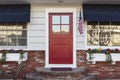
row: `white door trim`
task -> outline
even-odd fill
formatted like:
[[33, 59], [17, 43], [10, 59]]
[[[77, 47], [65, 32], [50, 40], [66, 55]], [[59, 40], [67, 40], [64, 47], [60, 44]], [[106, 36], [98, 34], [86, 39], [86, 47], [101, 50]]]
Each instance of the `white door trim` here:
[[[49, 68], [48, 67], [50, 68], [51, 67], [69, 67], [76, 68], [76, 64], [77, 66], [76, 61], [76, 8], [46, 8], [46, 12], [45, 10], [46, 16], [46, 44], [45, 57], [45, 67]], [[59, 65], [53, 64], [49, 64], [49, 23], [48, 25], [49, 17], [49, 13], [73, 13], [73, 64], [57, 64]]]

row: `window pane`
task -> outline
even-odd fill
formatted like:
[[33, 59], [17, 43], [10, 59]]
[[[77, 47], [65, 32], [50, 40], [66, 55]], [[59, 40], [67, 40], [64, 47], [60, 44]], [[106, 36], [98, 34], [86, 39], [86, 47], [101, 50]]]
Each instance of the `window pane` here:
[[27, 44], [27, 39], [25, 38], [19, 38], [18, 41], [18, 45], [21, 46], [26, 46]]
[[99, 43], [99, 39], [98, 30], [99, 27], [96, 22], [96, 25], [95, 23], [92, 25], [88, 25], [87, 28], [88, 29], [87, 32], [87, 38], [88, 36], [87, 41], [89, 46], [94, 45], [99, 45], [98, 41]]
[[0, 37], [6, 37], [7, 36], [7, 32], [5, 31], [1, 31], [0, 29]]
[[60, 24], [60, 16], [52, 16], [52, 24]]
[[61, 32], [66, 33], [68, 33], [70, 31], [69, 26], [70, 25], [62, 25], [61, 28]]
[[16, 46], [17, 42], [17, 39], [14, 37], [8, 37], [7, 40], [7, 46]]
[[2, 46], [6, 45], [5, 38], [6, 37], [1, 37], [0, 35], [0, 46]]
[[53, 25], [52, 28], [52, 32], [55, 33], [59, 33], [60, 31], [60, 25]]
[[101, 23], [99, 26], [100, 31], [99, 34], [99, 45], [102, 46], [111, 46], [111, 37], [110, 39], [111, 35], [111, 28], [110, 23], [106, 23], [108, 22], [104, 23]]
[[112, 30], [111, 39], [111, 43], [113, 46], [117, 46], [120, 45], [120, 25], [118, 24], [114, 25], [112, 25]]
[[102, 46], [110, 46], [111, 45], [110, 42], [110, 37], [100, 37], [99, 40], [99, 45]]
[[88, 46], [95, 45], [93, 46], [98, 45], [98, 38], [87, 37], [89, 38], [87, 38], [88, 42], [87, 44], [90, 45]]
[[21, 31], [18, 31], [17, 34], [19, 37], [26, 37], [27, 35], [27, 31], [23, 31], [25, 30]]
[[62, 22], [61, 20], [62, 24], [69, 24], [69, 16], [62, 16]]

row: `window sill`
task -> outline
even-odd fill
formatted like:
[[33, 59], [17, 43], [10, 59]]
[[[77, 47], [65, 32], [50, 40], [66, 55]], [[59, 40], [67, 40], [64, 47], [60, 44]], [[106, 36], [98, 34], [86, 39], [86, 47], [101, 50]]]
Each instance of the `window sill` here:
[[[92, 64], [96, 64], [96, 62], [100, 61], [101, 63], [101, 61], [105, 62], [106, 60], [106, 54], [102, 53], [94, 53], [91, 55], [92, 59], [90, 61], [89, 57], [89, 53], [88, 52], [86, 58], [87, 60], [92, 62]], [[120, 61], [120, 53], [109, 53], [111, 54], [112, 62], [113, 60], [112, 64], [115, 64], [116, 61]]]

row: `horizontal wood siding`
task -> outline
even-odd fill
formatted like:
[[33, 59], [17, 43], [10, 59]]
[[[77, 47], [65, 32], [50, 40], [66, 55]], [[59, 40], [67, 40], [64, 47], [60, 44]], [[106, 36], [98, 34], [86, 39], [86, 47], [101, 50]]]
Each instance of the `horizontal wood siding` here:
[[33, 24], [36, 25], [34, 24], [41, 25], [45, 25], [45, 17], [37, 17], [33, 18], [32, 16], [31, 21], [30, 25], [31, 24]]
[[41, 8], [43, 7], [38, 5], [37, 6], [35, 5], [31, 5], [31, 21], [29, 25], [28, 38], [28, 48], [31, 50], [45, 50], [45, 30], [46, 32], [45, 28], [46, 30], [45, 16], [45, 8]]
[[76, 40], [76, 46], [77, 50], [84, 49], [85, 49], [85, 40], [86, 42], [85, 37], [85, 24], [83, 24], [83, 34], [80, 34], [78, 30], [79, 19], [80, 9], [78, 10], [77, 8], [77, 14], [76, 12], [77, 16], [76, 19], [77, 23], [76, 21], [77, 26], [75, 27], [77, 27], [76, 30], [77, 28], [76, 33], [76, 37], [77, 35]]
[[[29, 25], [28, 32], [28, 49], [33, 50], [45, 50], [46, 46], [45, 48], [46, 42], [45, 43], [46, 39], [46, 18], [45, 14], [46, 16], [45, 9], [47, 8], [51, 8], [49, 7], [53, 8], [57, 7], [61, 8], [61, 6], [41, 6], [37, 4], [38, 5], [33, 4], [32, 6], [31, 4], [31, 21]], [[77, 36], [76, 41], [76, 47], [78, 50], [82, 48], [83, 49], [85, 45], [85, 34], [80, 35], [77, 28], [78, 28], [79, 18], [79, 14], [81, 6], [62, 6], [63, 9], [63, 7], [67, 8], [71, 7], [72, 8], [76, 8], [77, 12], [76, 13], [77, 17], [76, 18], [77, 22], [75, 23], [77, 24], [76, 29], [77, 29], [76, 32], [76, 38]]]

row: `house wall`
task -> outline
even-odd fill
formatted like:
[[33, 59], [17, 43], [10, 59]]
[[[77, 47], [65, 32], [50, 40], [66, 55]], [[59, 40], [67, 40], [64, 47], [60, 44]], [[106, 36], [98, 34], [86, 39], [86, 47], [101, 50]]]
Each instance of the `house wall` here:
[[[76, 54], [77, 58], [76, 62], [77, 67], [87, 67], [88, 71], [88, 73], [94, 73], [98, 75], [99, 79], [110, 77], [119, 77], [120, 69], [120, 62], [116, 62], [116, 64], [112, 64], [105, 62], [98, 62], [95, 64], [89, 64], [87, 60], [86, 61], [85, 47], [86, 42], [85, 33], [85, 23], [83, 28], [84, 32], [82, 35], [80, 35], [77, 29], [78, 26], [79, 16], [81, 5], [65, 5], [67, 6], [59, 5], [53, 5], [55, 4], [48, 5], [32, 4], [31, 7], [31, 15], [30, 17], [31, 21], [28, 26], [28, 56], [28, 60], [26, 61], [26, 65], [22, 70], [20, 73], [19, 77], [21, 77], [25, 75], [27, 73], [35, 72], [35, 68], [38, 67], [44, 67], [45, 65], [45, 52], [46, 46], [45, 48], [46, 42], [46, 35], [45, 37], [46, 29], [46, 23], [45, 9], [48, 8], [53, 8], [57, 7], [60, 8], [76, 8], [76, 16], [77, 14], [76, 21], [77, 21], [76, 24], [77, 24], [76, 28], [76, 32], [77, 34], [73, 36], [76, 36]], [[12, 72], [18, 65], [18, 63], [16, 62], [6, 62], [4, 63], [0, 63], [0, 69], [2, 69], [4, 73]]]
[[[99, 79], [105, 78], [109, 78], [109, 77], [114, 78], [116, 78], [114, 77], [119, 78], [120, 68], [120, 62], [116, 62], [116, 64], [111, 64], [107, 62], [98, 62], [95, 64], [89, 64], [87, 60], [86, 59], [86, 55], [84, 50], [86, 47], [86, 25], [84, 22], [83, 32], [84, 33], [80, 35], [78, 29], [77, 29], [79, 21], [79, 17], [80, 9], [83, 7], [80, 5], [55, 5], [53, 4], [45, 6], [47, 5], [42, 5], [36, 4], [38, 5], [33, 4], [32, 6], [31, 4], [31, 21], [28, 28], [28, 39], [29, 37], [28, 45], [29, 43], [28, 48], [30, 50], [41, 50], [45, 51], [46, 48], [45, 46], [46, 44], [46, 35], [45, 37], [46, 29], [46, 25], [45, 21], [46, 23], [45, 9], [48, 8], [56, 8], [54, 7], [61, 8], [76, 8], [76, 22], [77, 20], [76, 25], [77, 25], [76, 28], [76, 35], [73, 36], [76, 36], [76, 54], [77, 58], [76, 62], [77, 67], [81, 67], [83, 66], [87, 67], [88, 71], [88, 73], [92, 73], [97, 74]], [[39, 57], [37, 60], [38, 62], [35, 63], [31, 61], [30, 58], [27, 62], [31, 64], [32, 65], [28, 65], [30, 66], [26, 68], [32, 70], [34, 70], [34, 67], [40, 66], [38, 67], [44, 67], [45, 65], [45, 59], [44, 61], [45, 56], [43, 56], [43, 60], [42, 61], [44, 63], [36, 64], [40, 62]], [[23, 73], [27, 72], [31, 72], [30, 70], [26, 71], [24, 67]], [[30, 57], [32, 54], [33, 56], [32, 52], [30, 55], [29, 53], [29, 59]], [[33, 52], [35, 57], [36, 57], [38, 57], [34, 54], [36, 53]], [[40, 54], [45, 55], [45, 52]], [[36, 61], [36, 58], [33, 58], [35, 59], [33, 61], [35, 60]], [[37, 53], [39, 53], [38, 51]], [[32, 57], [31, 59], [33, 59]]]
[[[55, 4], [51, 5], [47, 5], [49, 6], [43, 5], [33, 5], [35, 4], [31, 5], [31, 16], [30, 18], [31, 22], [29, 23], [28, 30], [28, 50], [46, 50], [46, 46], [45, 48], [46, 42], [45, 43], [46, 39], [46, 34], [45, 36], [46, 32], [46, 22], [45, 9], [48, 8], [76, 8], [76, 13], [77, 17], [76, 15], [76, 19], [77, 23], [76, 21], [77, 26], [75, 27], [78, 27], [79, 19], [80, 8], [81, 9], [82, 9], [81, 5], [76, 5], [78, 6], [74, 5], [73, 6], [69, 5], [65, 5], [67, 6], [61, 5], [53, 5]], [[85, 33], [81, 35], [79, 33], [78, 29], [76, 28], [77, 30], [76, 31], [77, 35], [73, 35], [76, 36], [77, 40], [76, 38], [76, 44], [77, 44], [76, 46], [78, 50], [82, 48], [82, 50], [85, 46]], [[84, 28], [83, 30], [85, 30]]]

